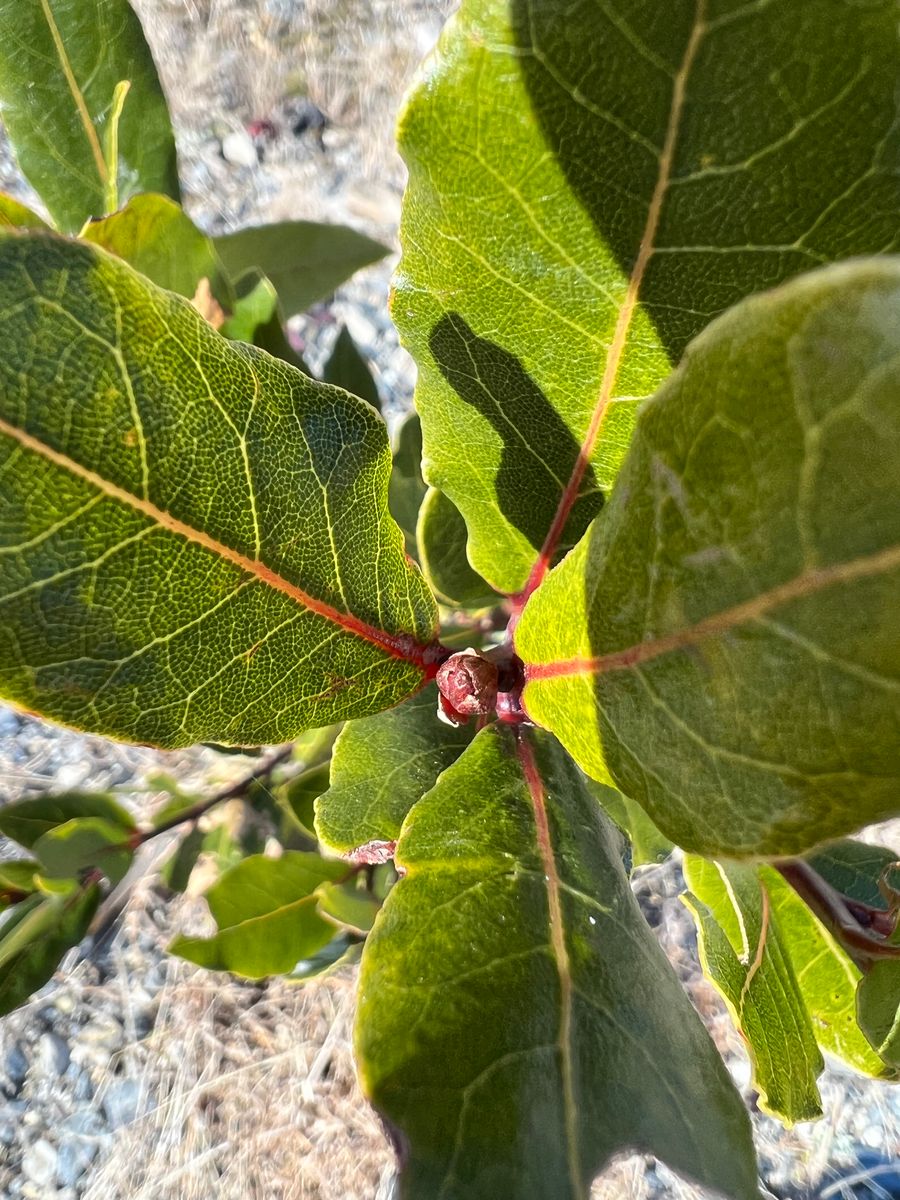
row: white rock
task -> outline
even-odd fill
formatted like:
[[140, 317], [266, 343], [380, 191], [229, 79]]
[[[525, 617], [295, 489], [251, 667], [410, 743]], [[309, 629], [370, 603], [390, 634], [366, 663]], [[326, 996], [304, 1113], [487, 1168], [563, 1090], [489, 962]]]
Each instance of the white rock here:
[[231, 164], [248, 168], [255, 168], [258, 164], [257, 152], [252, 140], [246, 132], [231, 132], [222, 139], [222, 155]]
[[56, 1175], [58, 1155], [53, 1145], [45, 1139], [41, 1138], [36, 1141], [25, 1153], [22, 1160], [22, 1168], [24, 1176], [33, 1184], [44, 1187], [49, 1187], [54, 1180]]

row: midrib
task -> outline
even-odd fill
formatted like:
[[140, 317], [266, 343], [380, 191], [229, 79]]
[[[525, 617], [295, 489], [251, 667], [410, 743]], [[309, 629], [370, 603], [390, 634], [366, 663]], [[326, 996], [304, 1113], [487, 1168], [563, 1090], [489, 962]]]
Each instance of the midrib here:
[[46, 444], [38, 438], [0, 418], [0, 432], [15, 441], [24, 449], [36, 454], [83, 481], [110, 498], [124, 504], [152, 521], [163, 529], [202, 547], [302, 606], [348, 632], [380, 648], [393, 657], [424, 667], [430, 666], [430, 646], [424, 645], [410, 635], [394, 635], [370, 625], [350, 613], [344, 612], [313, 596], [280, 575], [258, 559], [252, 559], [219, 541], [203, 531], [196, 529], [145, 499], [137, 496]]
[[611, 403], [630, 329], [648, 264], [652, 256], [665, 198], [669, 186], [689, 76], [705, 31], [706, 0], [697, 0], [694, 21], [685, 49], [681, 65], [674, 79], [668, 122], [659, 161], [659, 171], [649, 205], [644, 229], [606, 358], [597, 401], [573, 469], [540, 552], [519, 599], [521, 605], [540, 584], [551, 564], [578, 494], [585, 473], [591, 461], [604, 420]]

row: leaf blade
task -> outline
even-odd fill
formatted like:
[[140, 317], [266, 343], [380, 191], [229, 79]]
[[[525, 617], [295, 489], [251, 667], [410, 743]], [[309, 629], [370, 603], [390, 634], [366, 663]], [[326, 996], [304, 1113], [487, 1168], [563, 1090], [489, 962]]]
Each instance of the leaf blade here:
[[89, 217], [105, 214], [107, 170], [102, 147], [103, 130], [111, 112], [115, 88], [123, 79], [131, 82], [131, 93], [119, 121], [118, 142], [119, 159], [118, 186], [121, 201], [140, 191], [157, 191], [179, 199], [175, 146], [166, 103], [139, 21], [125, 0], [5, 0], [0, 6], [0, 91], [6, 125], [21, 168], [40, 195], [60, 229], [75, 233]]
[[[78, 726], [168, 746], [201, 740], [259, 745], [287, 740], [302, 728], [397, 702], [420, 687], [429, 672], [437, 610], [427, 588], [402, 555], [400, 535], [386, 514], [388, 450], [383, 426], [370, 408], [251, 348], [224, 341], [183, 300], [161, 291], [100, 250], [39, 235], [0, 237], [0, 281], [7, 306], [0, 333], [8, 349], [0, 393], [0, 447], [11, 467], [5, 567], [2, 689], [13, 701]], [[85, 642], [69, 648], [74, 668], [41, 668], [60, 657], [42, 638], [47, 606], [83, 614]], [[116, 566], [85, 589], [80, 575], [106, 555]], [[129, 590], [129, 609], [120, 613], [121, 577], [143, 581]], [[84, 398], [78, 422], [66, 418], [70, 394]], [[199, 591], [171, 587], [172, 570], [179, 579], [201, 581]], [[163, 619], [155, 634], [140, 631], [152, 611]], [[147, 688], [137, 706], [131, 687], [139, 676]], [[116, 323], [124, 310], [140, 314], [140, 323]], [[201, 633], [209, 653], [198, 658], [196, 637]], [[63, 285], [70, 308], [54, 299]], [[70, 367], [73, 345], [79, 348], [77, 370]], [[198, 671], [188, 688], [183, 681], [185, 670]], [[85, 396], [85, 371], [96, 389]], [[187, 699], [203, 683], [200, 703]], [[165, 598], [164, 614], [157, 609], [155, 593]]]

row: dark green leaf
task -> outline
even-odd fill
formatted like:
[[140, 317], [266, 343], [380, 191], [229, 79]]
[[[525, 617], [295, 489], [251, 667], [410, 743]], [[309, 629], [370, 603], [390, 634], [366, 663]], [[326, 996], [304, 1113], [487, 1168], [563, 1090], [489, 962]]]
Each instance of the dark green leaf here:
[[115, 885], [125, 876], [132, 862], [133, 851], [128, 843], [127, 832], [119, 825], [98, 817], [80, 817], [68, 821], [49, 830], [34, 842], [32, 849], [39, 861], [44, 876], [53, 879], [68, 879], [77, 877], [86, 869], [97, 868]]
[[205, 740], [253, 745], [281, 743], [305, 728], [376, 711], [415, 693], [433, 667], [436, 608], [425, 583], [404, 557], [400, 534], [386, 512], [389, 453], [383, 424], [370, 407], [253, 349], [221, 338], [183, 299], [155, 288], [121, 261], [92, 247], [41, 234], [0, 235], [0, 462], [4, 476], [3, 554], [0, 558], [0, 693], [23, 706], [80, 728], [170, 747]]
[[322, 885], [318, 892], [318, 906], [320, 913], [351, 932], [366, 934], [370, 930], [382, 904], [370, 893], [359, 885], [358, 879], [347, 882]]
[[342, 326], [336, 339], [330, 356], [324, 367], [323, 378], [326, 382], [336, 385], [365, 400], [381, 412], [381, 403], [378, 389], [368, 364], [361, 354], [347, 328]]
[[310, 768], [292, 780], [280, 790], [279, 797], [302, 830], [315, 838], [315, 801], [329, 788], [330, 764], [326, 762]]
[[121, 258], [158, 285], [190, 299], [194, 298], [201, 280], [207, 279], [214, 295], [224, 303], [228, 297], [228, 287], [222, 275], [222, 269], [211, 240], [198, 229], [177, 203], [165, 196], [147, 194], [133, 197], [125, 207], [109, 216], [90, 222], [80, 236], [89, 243], [100, 246]]
[[814, 854], [807, 856], [807, 863], [843, 896], [877, 909], [888, 909], [887, 901], [879, 886], [880, 881], [890, 882], [892, 875], [891, 869], [898, 859], [898, 854], [889, 849], [849, 839], [845, 839], [831, 843]]
[[284, 328], [277, 294], [271, 281], [258, 270], [252, 270], [244, 273], [235, 285], [236, 299], [233, 304], [233, 311], [222, 327], [222, 333], [231, 339], [251, 343], [301, 370], [307, 375], [311, 374], [304, 360], [294, 349], [290, 343]]
[[173, 853], [162, 868], [161, 875], [163, 881], [173, 892], [182, 893], [187, 889], [193, 870], [204, 847], [205, 836], [202, 830], [195, 825], [189, 832], [180, 839]]
[[35, 894], [11, 909], [0, 920], [0, 1016], [7, 1014], [19, 1006], [50, 979], [65, 952], [80, 942], [86, 933], [100, 900], [100, 889], [96, 883], [66, 894], [48, 895]]
[[41, 217], [12, 197], [4, 193], [0, 193], [0, 228], [28, 228], [48, 230], [50, 228]]
[[326, 860], [315, 854], [289, 851], [277, 860], [258, 855], [244, 860], [223, 875], [206, 893], [209, 909], [218, 926], [218, 933], [209, 939], [177, 936], [169, 951], [206, 968], [226, 970], [252, 979], [291, 971], [299, 961], [316, 953], [334, 937], [334, 925], [318, 914], [316, 889], [324, 882], [336, 880], [347, 874], [347, 864], [334, 860]]
[[23, 800], [0, 808], [0, 833], [29, 849], [48, 831], [75, 819], [95, 817], [115, 827], [123, 834], [133, 833], [136, 828], [132, 815], [107, 793], [80, 793], [74, 792]]
[[[174, 140], [165, 99], [139, 22], [126, 0], [0, 0], [0, 108], [21, 168], [62, 230], [76, 232], [89, 217], [106, 214], [111, 185], [121, 203], [139, 192], [162, 192], [178, 200], [179, 192]], [[121, 80], [131, 84], [118, 125], [118, 179], [108, 179], [106, 144], [115, 90]]]
[[437, 718], [438, 695], [436, 686], [431, 685], [403, 704], [372, 718], [347, 724], [336, 741], [331, 768], [331, 786], [316, 803], [316, 830], [323, 844], [345, 855], [373, 843], [386, 845], [396, 841], [407, 813], [471, 741], [474, 733], [470, 725], [452, 727]]
[[674, 846], [658, 829], [640, 806], [615, 789], [586, 778], [586, 785], [621, 831], [626, 835], [631, 847], [631, 866], [635, 867], [662, 862], [667, 858]]
[[389, 487], [389, 510], [404, 534], [407, 553], [416, 556], [416, 528], [419, 509], [426, 492], [426, 486], [422, 477], [422, 433], [418, 416], [414, 413], [408, 413], [395, 429], [392, 472]]
[[[871, 1044], [881, 1058], [892, 1067], [900, 1069], [900, 962], [896, 959], [884, 959], [875, 963], [860, 984], [858, 994], [858, 1015], [860, 1026]], [[900, 944], [900, 939], [894, 939], [896, 944]]]
[[833, 259], [892, 250], [900, 244], [895, 170], [900, 144], [896, 96], [900, 48], [895, 0], [744, 3], [560, 0], [463, 0], [401, 118], [400, 144], [410, 172], [401, 232], [404, 253], [392, 313], [421, 373], [416, 401], [424, 426], [428, 480], [458, 505], [470, 528], [470, 562], [496, 589], [515, 594], [581, 536], [613, 482], [629, 438], [636, 399], [653, 393], [688, 343], [710, 320], [742, 297]]
[[678, 371], [643, 408], [627, 463], [602, 518], [532, 597], [515, 632], [516, 647], [526, 664], [525, 706], [533, 719], [557, 734], [585, 771], [639, 801], [664, 834], [683, 847], [710, 857], [791, 856], [896, 812], [900, 806], [900, 376], [900, 261], [887, 259], [830, 267], [739, 305], [696, 340]]
[[439, 490], [430, 487], [421, 502], [416, 528], [416, 541], [424, 576], [441, 603], [456, 607], [473, 608], [485, 607], [498, 602], [499, 596], [473, 569], [468, 560], [467, 547], [468, 535], [464, 519], [454, 504]]
[[357, 962], [361, 954], [362, 943], [352, 935], [340, 933], [325, 946], [310, 957], [300, 961], [290, 973], [285, 976], [286, 982], [304, 984], [313, 979], [320, 979], [340, 967]]
[[389, 251], [386, 247], [346, 226], [293, 221], [248, 228], [215, 238], [215, 245], [230, 277], [236, 279], [247, 270], [257, 268], [270, 279], [276, 290], [285, 314], [289, 316], [305, 310], [316, 301], [324, 298], [359, 269], [384, 257]]
[[550, 737], [494, 726], [482, 731], [408, 817], [396, 856], [405, 874], [390, 894], [364, 951], [356, 1042], [363, 1082], [374, 1103], [397, 1128], [406, 1150], [403, 1195], [410, 1200], [492, 1200], [500, 1195], [525, 1200], [573, 1200], [587, 1196], [591, 1179], [613, 1155], [627, 1148], [654, 1154], [679, 1172], [734, 1198], [758, 1196], [748, 1116], [708, 1036], [642, 918], [622, 868], [620, 840], [566, 755]]

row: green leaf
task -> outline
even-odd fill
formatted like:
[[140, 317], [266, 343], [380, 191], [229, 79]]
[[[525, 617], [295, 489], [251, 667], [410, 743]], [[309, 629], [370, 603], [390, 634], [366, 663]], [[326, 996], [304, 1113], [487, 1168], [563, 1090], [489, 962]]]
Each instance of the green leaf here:
[[111, 796], [105, 793], [83, 793], [73, 792], [28, 799], [0, 807], [0, 834], [29, 849], [49, 831], [76, 819], [97, 818], [118, 829], [120, 837], [135, 832], [136, 826], [130, 813]]
[[133, 197], [123, 208], [109, 216], [91, 221], [79, 234], [83, 240], [103, 248], [124, 260], [159, 286], [175, 292], [189, 299], [193, 298], [202, 279], [208, 279], [213, 293], [224, 301], [227, 297], [227, 287], [222, 276], [222, 269], [211, 240], [198, 229], [179, 205], [166, 196], [147, 194]]
[[39, 864], [32, 860], [12, 860], [10, 861], [0, 861], [0, 912], [36, 891], [35, 874], [40, 868]]
[[301, 960], [292, 971], [284, 977], [286, 982], [302, 985], [313, 979], [321, 979], [340, 967], [355, 963], [359, 960], [363, 944], [352, 935], [340, 933], [325, 946], [307, 959]]
[[404, 534], [407, 553], [412, 556], [416, 556], [416, 528], [419, 510], [427, 489], [422, 476], [422, 435], [420, 422], [416, 413], [412, 412], [405, 416], [395, 429], [392, 470], [389, 487], [389, 510]]
[[[20, 167], [40, 195], [60, 230], [76, 232], [89, 217], [104, 215], [109, 183], [116, 184], [121, 203], [139, 192], [161, 192], [178, 200], [179, 192], [174, 140], [166, 103], [140, 23], [126, 0], [0, 0], [0, 106]], [[104, 149], [117, 84], [127, 80], [131, 85], [118, 126], [118, 179], [110, 181]]]
[[315, 838], [315, 801], [329, 788], [330, 762], [325, 762], [312, 767], [298, 775], [279, 791], [278, 796], [284, 807], [304, 832]]
[[363, 1085], [378, 1108], [397, 1127], [406, 1150], [403, 1195], [410, 1200], [475, 1200], [502, 1195], [524, 1200], [586, 1198], [590, 1181], [611, 1156], [627, 1148], [653, 1154], [684, 1175], [732, 1197], [756, 1197], [756, 1173], [746, 1112], [718, 1055], [639, 911], [621, 864], [621, 842], [567, 756], [549, 736], [493, 726], [482, 731], [407, 818], [396, 856], [405, 874], [391, 892], [364, 951], [356, 1041]]
[[772, 920], [766, 884], [753, 867], [719, 864], [689, 856], [685, 862], [685, 876], [692, 894], [685, 899], [697, 922], [703, 968], [724, 998], [737, 1028], [742, 1032], [753, 1066], [753, 1086], [758, 1090], [762, 1109], [790, 1124], [820, 1118], [822, 1111], [816, 1079], [825, 1067], [788, 952], [780, 939], [779, 926]]
[[97, 868], [115, 885], [121, 881], [131, 866], [133, 854], [122, 826], [98, 817], [79, 817], [68, 821], [49, 830], [34, 842], [32, 849], [39, 861], [44, 876], [53, 879], [73, 879], [86, 869]]
[[584, 0], [463, 0], [400, 120], [400, 146], [409, 170], [393, 316], [420, 369], [416, 404], [423, 418], [427, 480], [456, 502], [469, 526], [471, 565], [499, 590], [516, 594], [582, 534], [613, 482], [630, 435], [635, 399], [653, 393], [688, 343], [711, 319], [744, 296], [835, 258], [887, 251], [900, 245], [896, 209], [898, 29], [894, 1], [721, 5], [699, 0], [619, 0], [613, 5]]
[[366, 934], [370, 930], [381, 907], [380, 902], [366, 890], [360, 887], [358, 879], [349, 882], [328, 884], [321, 887], [318, 892], [318, 908], [320, 913], [352, 932]]
[[163, 883], [174, 892], [181, 893], [186, 891], [193, 871], [204, 848], [205, 834], [196, 824], [188, 833], [181, 838], [171, 856], [164, 865], [160, 873]]
[[360, 352], [346, 327], [342, 326], [336, 339], [330, 356], [324, 367], [323, 376], [324, 381], [336, 385], [365, 400], [381, 412], [381, 402], [377, 387], [368, 364]]
[[439, 600], [450, 606], [475, 609], [499, 602], [498, 594], [472, 569], [467, 554], [468, 535], [464, 519], [454, 504], [439, 490], [431, 488], [426, 492], [419, 509], [416, 531], [416, 542], [424, 576]]
[[714, 863], [689, 855], [685, 861], [685, 875], [692, 894], [684, 898], [697, 923], [703, 969], [720, 991], [748, 1047], [763, 1108], [790, 1123], [820, 1116], [820, 1097], [815, 1083], [823, 1064], [815, 1044], [860, 1071], [873, 1076], [892, 1075], [867, 1042], [856, 1019], [856, 989], [862, 974], [847, 952], [823, 926], [791, 887], [773, 869]]
[[[883, 959], [873, 965], [860, 984], [857, 997], [859, 1023], [869, 1042], [885, 1063], [900, 1070], [900, 962], [896, 959]], [[900, 944], [897, 938], [893, 938], [894, 944]]]
[[12, 197], [4, 193], [0, 193], [0, 228], [28, 228], [49, 230], [50, 227], [45, 223], [41, 217]]
[[221, 338], [183, 299], [157, 289], [122, 262], [95, 248], [45, 235], [0, 236], [0, 464], [4, 479], [3, 553], [0, 557], [0, 695], [61, 722], [111, 736], [172, 747], [208, 740], [249, 745], [282, 743], [306, 728], [379, 710], [411, 695], [433, 671], [436, 606], [419, 574], [404, 558], [401, 536], [386, 512], [389, 453], [384, 425], [370, 407], [253, 349]]
[[844, 839], [829, 844], [807, 858], [808, 864], [832, 886], [846, 897], [873, 908], [887, 910], [887, 902], [878, 884], [884, 876], [889, 883], [892, 876], [891, 868], [898, 862], [898, 854], [889, 849], [849, 839]]
[[611, 501], [588, 535], [529, 600], [514, 639], [526, 668], [525, 706], [534, 720], [555, 733], [589, 775], [614, 784], [643, 806], [664, 834], [683, 847], [713, 858], [794, 855], [898, 811], [900, 791], [900, 425], [900, 261], [888, 258], [828, 268], [735, 307], [695, 341], [680, 369], [642, 410], [632, 447]]
[[218, 933], [209, 939], [178, 936], [169, 947], [169, 951], [205, 968], [229, 971], [248, 978], [258, 978], [291, 971], [300, 960], [311, 957], [334, 937], [334, 925], [318, 914], [316, 888], [325, 881], [334, 881], [346, 875], [348, 865], [336, 860], [326, 860], [313, 853], [288, 851], [279, 860], [257, 855], [246, 859], [225, 873], [205, 894], [210, 911], [218, 926]]
[[615, 789], [588, 778], [585, 782], [588, 788], [629, 841], [631, 849], [631, 866], [635, 867], [662, 862], [667, 859], [674, 846], [658, 829], [639, 805]]
[[377, 261], [389, 253], [388, 248], [345, 226], [299, 221], [291, 221], [243, 229], [214, 239], [217, 250], [230, 276], [235, 279], [250, 268], [257, 268], [269, 278], [277, 291], [285, 315], [292, 316], [333, 292], [335, 288], [362, 267]]
[[100, 899], [100, 889], [96, 883], [65, 895], [35, 895], [15, 906], [0, 918], [0, 1016], [6, 1015], [22, 1004], [51, 978], [65, 952], [79, 943], [86, 934]]
[[233, 303], [231, 316], [223, 324], [221, 332], [233, 340], [243, 341], [253, 344], [310, 375], [309, 368], [303, 359], [292, 347], [283, 326], [280, 306], [274, 286], [266, 276], [256, 269], [244, 273], [235, 285], [237, 296]]
[[472, 726], [449, 726], [437, 718], [438, 691], [432, 684], [421, 693], [400, 705], [377, 716], [347, 724], [336, 741], [331, 766], [331, 786], [316, 802], [316, 830], [321, 843], [339, 853], [350, 854], [373, 843], [387, 846], [396, 841], [408, 812], [473, 739]]

